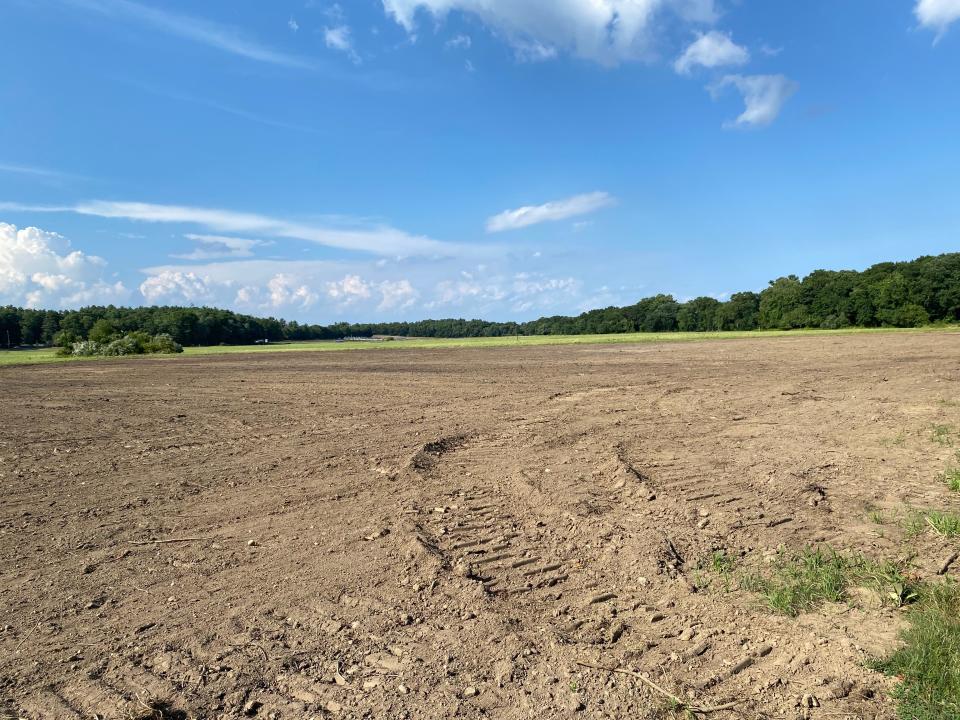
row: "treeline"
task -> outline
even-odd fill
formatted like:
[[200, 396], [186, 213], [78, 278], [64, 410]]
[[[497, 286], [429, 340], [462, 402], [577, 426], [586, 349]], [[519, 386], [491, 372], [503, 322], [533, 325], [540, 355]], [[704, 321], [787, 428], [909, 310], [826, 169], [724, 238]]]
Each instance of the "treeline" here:
[[106, 320], [115, 333], [145, 332], [152, 336], [167, 335], [184, 345], [248, 344], [257, 341], [333, 339], [379, 335], [453, 338], [516, 335], [573, 334], [895, 326], [910, 327], [936, 322], [960, 322], [960, 252], [919, 258], [913, 261], [880, 263], [862, 272], [818, 270], [801, 279], [792, 275], [772, 281], [762, 292], [739, 292], [722, 302], [709, 296], [678, 303], [671, 295], [657, 295], [628, 306], [592, 310], [575, 317], [553, 316], [522, 323], [456, 319], [427, 320], [411, 322], [317, 325], [244, 315], [221, 309], [185, 307], [91, 307], [68, 311], [37, 310], [12, 307], [0, 308], [0, 345], [49, 345], [88, 339], [96, 322]]

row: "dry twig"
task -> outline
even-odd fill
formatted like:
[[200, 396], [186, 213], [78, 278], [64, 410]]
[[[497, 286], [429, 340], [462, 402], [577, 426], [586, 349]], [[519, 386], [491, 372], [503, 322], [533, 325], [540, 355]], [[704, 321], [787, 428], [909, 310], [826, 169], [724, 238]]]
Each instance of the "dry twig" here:
[[134, 540], [128, 541], [132, 544], [137, 545], [166, 544], [173, 543], [192, 542], [223, 539], [222, 537], [210, 536], [205, 537], [191, 537], [187, 538], [159, 539], [154, 539], [143, 541], [138, 541]]
[[663, 688], [651, 680], [638, 673], [622, 668], [613, 668], [581, 661], [577, 661], [577, 664], [583, 667], [605, 671], [611, 673], [627, 675], [639, 680], [653, 690], [669, 700], [680, 710], [695, 714], [707, 714], [732, 709], [740, 702], [736, 701], [717, 706], [704, 706], [688, 703]]

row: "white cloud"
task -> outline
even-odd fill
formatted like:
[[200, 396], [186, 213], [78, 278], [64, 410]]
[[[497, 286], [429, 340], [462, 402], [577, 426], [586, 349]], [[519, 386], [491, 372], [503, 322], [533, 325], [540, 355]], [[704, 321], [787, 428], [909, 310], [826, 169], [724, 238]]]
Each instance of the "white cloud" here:
[[80, 176], [40, 167], [0, 163], [0, 172], [31, 176], [37, 178], [52, 180], [85, 179]]
[[298, 31], [300, 26], [296, 20], [292, 16], [288, 21], [287, 25], [288, 25], [289, 29], [294, 32]]
[[78, 306], [83, 304], [121, 302], [130, 295], [122, 283], [104, 278], [106, 263], [102, 258], [69, 249], [69, 243], [59, 234], [32, 227], [19, 229], [12, 224], [0, 223], [0, 301], [30, 307], [57, 308]]
[[174, 13], [126, 0], [66, 0], [72, 5], [107, 16], [125, 19], [151, 26], [161, 31], [238, 56], [264, 63], [308, 69], [315, 68], [310, 61], [270, 48], [242, 35], [236, 29], [191, 16]]
[[938, 37], [942, 35], [952, 23], [960, 19], [960, 0], [918, 0], [914, 10], [916, 17], [923, 26], [937, 31]]
[[316, 226], [256, 214], [217, 209], [152, 204], [139, 202], [92, 201], [68, 206], [35, 206], [12, 203], [0, 203], [0, 209], [34, 212], [68, 212], [106, 218], [119, 218], [145, 222], [190, 224], [202, 226], [217, 233], [242, 233], [302, 240], [326, 246], [390, 256], [407, 255], [443, 255], [470, 253], [470, 248], [412, 235], [388, 226], [377, 226], [359, 229]]
[[551, 308], [568, 306], [571, 301], [579, 295], [581, 283], [572, 277], [550, 277], [537, 273], [522, 272], [511, 275], [494, 274], [487, 276], [485, 267], [479, 266], [475, 272], [461, 271], [459, 279], [444, 280], [436, 284], [433, 299], [423, 305], [428, 309], [439, 309], [446, 306], [457, 307], [468, 305], [479, 313], [504, 305], [512, 312], [528, 312], [535, 309], [546, 310]]
[[333, 27], [324, 27], [324, 34], [325, 43], [328, 48], [345, 53], [355, 64], [359, 64], [360, 58], [354, 49], [351, 31], [349, 26], [343, 25]]
[[523, 0], [383, 0], [384, 10], [411, 34], [416, 29], [416, 13], [421, 10], [441, 19], [451, 11], [460, 11], [475, 15], [490, 28], [507, 39], [521, 57], [527, 60], [554, 56], [560, 50], [604, 65], [650, 57], [654, 32], [653, 23], [658, 14], [669, 14], [686, 22], [711, 23], [718, 17], [713, 0]]
[[341, 280], [326, 283], [326, 293], [328, 297], [345, 306], [364, 299], [371, 297], [371, 287], [357, 275], [347, 275]]
[[139, 290], [149, 304], [180, 304], [193, 305], [214, 302], [216, 296], [214, 284], [209, 277], [199, 276], [193, 272], [184, 272], [172, 270], [168, 270], [148, 278], [140, 285]]
[[269, 293], [271, 305], [275, 308], [295, 306], [293, 307], [307, 308], [314, 304], [320, 297], [305, 284], [301, 283], [294, 277], [283, 274], [277, 274], [268, 281], [267, 286]]
[[419, 293], [412, 285], [409, 280], [404, 279], [396, 281], [384, 281], [378, 284], [377, 288], [381, 294], [381, 301], [376, 308], [380, 311], [391, 310], [401, 310], [411, 307], [418, 299]]
[[783, 75], [756, 75], [750, 76], [728, 75], [709, 89], [715, 98], [724, 87], [733, 86], [742, 94], [746, 109], [734, 121], [727, 123], [725, 127], [757, 127], [769, 125], [778, 117], [784, 105], [798, 89], [798, 84]]
[[463, 34], [459, 34], [446, 41], [445, 46], [446, 49], [469, 49], [472, 44], [472, 40], [470, 36]]
[[592, 192], [537, 206], [528, 206], [506, 211], [489, 218], [486, 223], [487, 232], [491, 233], [517, 229], [544, 222], [561, 220], [590, 213], [615, 204], [616, 200], [606, 192]]
[[749, 62], [750, 55], [747, 49], [736, 44], [729, 35], [716, 30], [700, 35], [673, 64], [677, 74], [688, 74], [697, 66], [711, 68], [734, 65], [743, 65]]
[[177, 254], [170, 256], [178, 259], [193, 260], [203, 260], [229, 258], [247, 258], [253, 256], [253, 248], [267, 244], [261, 240], [214, 235], [186, 234], [185, 237], [198, 243], [200, 247], [187, 254]]

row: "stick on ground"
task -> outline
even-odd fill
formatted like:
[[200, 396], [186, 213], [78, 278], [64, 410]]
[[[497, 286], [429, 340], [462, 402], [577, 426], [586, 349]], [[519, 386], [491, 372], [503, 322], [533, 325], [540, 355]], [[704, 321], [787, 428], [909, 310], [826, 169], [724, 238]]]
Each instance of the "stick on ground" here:
[[605, 671], [611, 673], [627, 675], [641, 681], [653, 690], [674, 703], [679, 710], [688, 711], [694, 714], [707, 714], [731, 709], [738, 705], [740, 701], [735, 701], [718, 706], [702, 706], [688, 703], [658, 685], [651, 680], [638, 673], [622, 668], [613, 668], [581, 661], [577, 661], [577, 664], [583, 667]]
[[937, 573], [939, 576], [946, 575], [951, 565], [960, 557], [960, 552], [954, 552], [944, 561]]
[[222, 537], [209, 536], [207, 537], [195, 537], [185, 538], [163, 539], [157, 539], [142, 541], [131, 540], [130, 543], [136, 545], [167, 544], [172, 543], [193, 542], [210, 540], [225, 539]]

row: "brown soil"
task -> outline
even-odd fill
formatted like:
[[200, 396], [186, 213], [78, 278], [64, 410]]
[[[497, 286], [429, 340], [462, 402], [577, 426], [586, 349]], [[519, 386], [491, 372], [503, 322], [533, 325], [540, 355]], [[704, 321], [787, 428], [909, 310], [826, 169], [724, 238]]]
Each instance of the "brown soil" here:
[[[0, 370], [4, 398], [0, 432], [0, 713], [27, 718], [443, 718], [665, 718], [669, 703], [636, 678], [586, 667], [577, 662], [634, 670], [695, 705], [739, 704], [711, 718], [890, 718], [889, 680], [865, 668], [865, 661], [894, 647], [903, 614], [868, 594], [791, 619], [770, 613], [750, 594], [697, 567], [714, 550], [725, 549], [744, 564], [762, 566], [776, 548], [825, 543], [887, 559], [917, 548], [916, 574], [931, 577], [952, 548], [934, 536], [906, 539], [901, 528], [870, 521], [872, 507], [891, 513], [907, 506], [960, 509], [960, 503], [937, 478], [960, 444], [960, 336], [945, 333], [838, 336], [653, 345], [271, 354], [13, 367]], [[799, 708], [804, 695], [814, 695], [818, 707]]]

